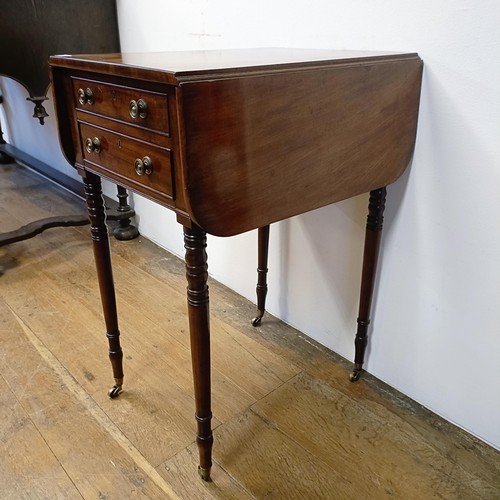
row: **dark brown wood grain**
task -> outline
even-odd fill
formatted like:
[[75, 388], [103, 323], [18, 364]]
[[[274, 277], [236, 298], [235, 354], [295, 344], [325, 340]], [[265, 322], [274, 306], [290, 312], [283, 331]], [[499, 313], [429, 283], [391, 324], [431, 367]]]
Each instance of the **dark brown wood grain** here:
[[299, 49], [282, 48], [255, 48], [245, 49], [198, 51], [93, 54], [66, 56], [52, 56], [49, 61], [50, 66], [85, 71], [90, 75], [95, 74], [104, 75], [121, 80], [132, 79], [143, 82], [175, 85], [202, 80], [228, 79], [238, 77], [248, 77], [272, 73], [284, 73], [301, 69], [309, 71], [334, 65], [359, 65], [367, 62], [382, 63], [389, 61], [398, 61], [418, 59], [417, 53], [409, 53], [338, 50]]
[[256, 292], [257, 300], [257, 315], [252, 320], [252, 325], [255, 326], [259, 325], [265, 313], [265, 307], [268, 288], [267, 284], [268, 262], [269, 239], [270, 231], [270, 226], [266, 225], [258, 229], [258, 259]]
[[94, 255], [106, 329], [106, 335], [109, 345], [109, 357], [111, 362], [115, 384], [112, 390], [116, 391], [112, 397], [116, 396], [121, 389], [123, 382], [123, 353], [121, 348], [116, 301], [111, 261], [109, 240], [105, 216], [100, 177], [88, 172], [84, 177], [84, 185], [90, 224], [90, 230], [93, 246]]
[[201, 477], [205, 480], [209, 480], [212, 464], [211, 453], [213, 442], [213, 437], [211, 427], [212, 414], [211, 409], [211, 381], [210, 338], [209, 295], [207, 282], [208, 278], [208, 273], [206, 247], [206, 233], [196, 225], [191, 228], [184, 228], [184, 236], [186, 275], [188, 285], [187, 294], [188, 313], [190, 329], [190, 339], [196, 410], [197, 434], [196, 439], [199, 450], [200, 460], [199, 470]]
[[[124, 183], [138, 191], [166, 203], [174, 197], [170, 154], [170, 150], [136, 140], [124, 135], [115, 133], [107, 129], [93, 126], [86, 123], [79, 123], [79, 129], [83, 144], [84, 165], [88, 168], [115, 180]], [[146, 156], [151, 158], [153, 166], [152, 174], [139, 176], [135, 171], [135, 161]], [[86, 138], [99, 138], [101, 148], [99, 152], [88, 152], [84, 146]]]
[[365, 238], [360, 296], [359, 309], [357, 321], [357, 330], [355, 340], [355, 366], [351, 377], [351, 381], [356, 382], [361, 375], [368, 338], [368, 328], [371, 321], [371, 309], [378, 261], [378, 257], [383, 226], [384, 214], [387, 190], [384, 186], [383, 188], [373, 190], [370, 194], [367, 221], [365, 234]]
[[186, 160], [182, 167], [187, 169], [189, 198], [193, 219], [210, 233], [225, 236], [239, 233], [393, 183], [406, 168], [411, 156], [415, 139], [420, 85], [421, 63], [417, 60], [376, 64], [370, 63], [250, 78], [190, 83], [182, 87], [186, 146]]
[[[211, 234], [228, 236], [266, 225], [394, 182], [408, 166], [415, 139], [422, 69], [422, 61], [414, 54], [376, 54], [332, 51], [288, 51], [284, 49], [149, 54], [124, 54], [51, 58], [58, 116], [61, 123], [68, 122], [70, 133], [62, 131], [61, 139], [66, 156], [82, 168], [81, 148], [73, 149], [79, 135], [76, 125], [75, 106], [78, 118], [84, 119], [81, 109], [93, 107], [76, 105], [75, 94], [83, 83], [90, 82], [97, 91], [94, 106], [99, 113], [91, 112], [87, 120], [135, 138], [158, 144], [170, 133], [174, 160], [172, 166], [178, 200], [174, 205], [169, 200], [164, 203], [182, 216], [183, 223], [194, 222]], [[148, 127], [134, 129], [126, 115], [127, 99], [142, 96], [150, 96], [154, 114]], [[128, 183], [126, 178], [119, 180], [132, 190], [139, 188], [133, 175]], [[95, 169], [98, 174], [114, 178], [111, 174]], [[112, 104], [112, 95], [120, 105]], [[159, 117], [162, 111], [168, 122]]]
[[[139, 88], [135, 88], [114, 84], [107, 84], [94, 80], [79, 78], [73, 80], [73, 95], [75, 108], [88, 113], [103, 115], [135, 125], [153, 130], [168, 135], [169, 131], [169, 123], [167, 94], [156, 93]], [[145, 117], [131, 117], [129, 109], [130, 101], [142, 99], [147, 103], [147, 111]], [[81, 104], [78, 99], [78, 93], [80, 89], [91, 89], [94, 102]]]

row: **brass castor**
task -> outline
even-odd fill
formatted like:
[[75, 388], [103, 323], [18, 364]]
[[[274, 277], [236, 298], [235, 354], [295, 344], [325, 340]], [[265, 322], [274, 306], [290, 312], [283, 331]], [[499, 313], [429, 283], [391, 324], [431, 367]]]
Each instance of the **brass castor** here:
[[120, 385], [114, 385], [108, 392], [108, 396], [112, 399], [116, 398], [122, 390], [122, 386]]
[[251, 320], [251, 322], [252, 326], [256, 327], [260, 325], [262, 320], [262, 318], [261, 316], [257, 316]]
[[211, 468], [203, 468], [200, 466], [198, 466], [198, 472], [200, 476], [202, 479], [203, 480], [208, 482], [211, 481], [210, 472], [211, 472]]
[[361, 376], [362, 370], [362, 368], [360, 367], [355, 367], [353, 371], [350, 375], [350, 380], [351, 382], [355, 382], [359, 380]]

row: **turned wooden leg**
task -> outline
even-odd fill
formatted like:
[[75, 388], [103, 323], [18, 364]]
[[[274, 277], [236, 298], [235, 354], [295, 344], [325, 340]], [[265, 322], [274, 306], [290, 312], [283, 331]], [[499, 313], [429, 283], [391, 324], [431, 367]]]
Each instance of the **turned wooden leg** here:
[[105, 217], [105, 210], [102, 196], [101, 181], [99, 177], [86, 171], [83, 178], [89, 216], [92, 241], [102, 304], [106, 328], [106, 334], [109, 344], [109, 357], [111, 362], [115, 384], [108, 393], [111, 398], [115, 397], [122, 391], [123, 377], [123, 368], [122, 364], [123, 354], [120, 344], [114, 284], [113, 279], [108, 235]]
[[258, 269], [257, 267], [258, 280], [256, 288], [257, 300], [257, 316], [252, 319], [252, 325], [257, 326], [260, 324], [265, 312], [265, 304], [268, 287], [267, 286], [268, 259], [269, 237], [270, 226], [266, 225], [258, 229]]
[[209, 481], [212, 463], [211, 454], [213, 439], [211, 427], [211, 387], [209, 301], [206, 244], [206, 233], [196, 225], [190, 228], [184, 226], [185, 261], [186, 265], [188, 314], [189, 320], [191, 350], [196, 412], [197, 432], [196, 440], [199, 450], [200, 461], [199, 472], [203, 480]]
[[[114, 229], [113, 234], [117, 240], [126, 241], [136, 238], [139, 234], [137, 227], [131, 224], [131, 219], [127, 217], [128, 218], [119, 219], [118, 226]], [[128, 203], [128, 194], [127, 190], [123, 186], [117, 185], [117, 193], [118, 203], [117, 212], [124, 213], [132, 211]]]
[[376, 271], [380, 245], [380, 241], [383, 225], [383, 215], [385, 207], [386, 193], [386, 188], [384, 187], [379, 189], [371, 191], [369, 201], [369, 210], [366, 227], [364, 251], [361, 286], [359, 310], [357, 322], [357, 331], [355, 341], [355, 366], [351, 377], [351, 381], [357, 381], [360, 377], [364, 361], [364, 357], [367, 344], [367, 336], [368, 326], [370, 322], [370, 315]]

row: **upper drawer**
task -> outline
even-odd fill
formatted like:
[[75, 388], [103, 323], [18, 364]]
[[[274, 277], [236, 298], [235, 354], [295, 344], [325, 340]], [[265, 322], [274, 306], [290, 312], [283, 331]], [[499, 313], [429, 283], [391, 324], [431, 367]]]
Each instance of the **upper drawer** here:
[[135, 88], [100, 82], [86, 79], [75, 78], [72, 80], [74, 105], [76, 109], [86, 112], [92, 113], [140, 127], [156, 131], [170, 136], [168, 109], [168, 99], [166, 94]]

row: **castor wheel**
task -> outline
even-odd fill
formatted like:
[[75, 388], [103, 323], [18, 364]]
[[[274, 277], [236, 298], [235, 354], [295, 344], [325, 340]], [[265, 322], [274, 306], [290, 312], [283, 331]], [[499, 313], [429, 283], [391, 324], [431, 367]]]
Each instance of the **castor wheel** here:
[[210, 466], [209, 468], [203, 468], [200, 466], [198, 466], [198, 472], [203, 481], [210, 482], [211, 482], [211, 478], [210, 476], [211, 470]]
[[114, 385], [108, 392], [108, 396], [112, 399], [116, 398], [122, 390], [122, 386]]
[[262, 317], [258, 316], [254, 318], [251, 321], [252, 326], [256, 327], [260, 325], [262, 320]]

